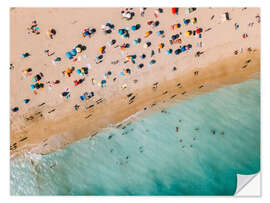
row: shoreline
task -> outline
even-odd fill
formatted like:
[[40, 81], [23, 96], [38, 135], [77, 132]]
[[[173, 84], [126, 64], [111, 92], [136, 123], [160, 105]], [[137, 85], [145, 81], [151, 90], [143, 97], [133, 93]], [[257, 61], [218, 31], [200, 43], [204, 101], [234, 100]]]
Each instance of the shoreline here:
[[[153, 86], [145, 87], [144, 90], [139, 90], [133, 93], [136, 97], [132, 104], [128, 104], [129, 99], [125, 96], [120, 96], [112, 100], [104, 100], [101, 104], [97, 104], [92, 100], [95, 108], [88, 110], [72, 112], [65, 117], [57, 120], [36, 120], [32, 121], [32, 127], [27, 128], [21, 132], [17, 133], [11, 133], [11, 137], [14, 141], [17, 138], [29, 137], [25, 140], [23, 145], [18, 145], [16, 150], [11, 151], [12, 154], [28, 151], [39, 154], [46, 154], [62, 148], [81, 139], [93, 136], [98, 132], [110, 125], [116, 127], [115, 125], [139, 111], [143, 111], [143, 116], [150, 114], [158, 110], [166, 108], [177, 102], [189, 99], [196, 96], [209, 92], [227, 85], [243, 82], [254, 77], [253, 74], [260, 73], [260, 49], [251, 52], [247, 52], [240, 55], [231, 57], [211, 64], [207, 67], [201, 68], [198, 76], [194, 76], [192, 71], [187, 74], [169, 81], [164, 81], [158, 84], [158, 87], [153, 89]], [[251, 61], [245, 69], [240, 69], [249, 58]], [[112, 109], [109, 113], [105, 105], [110, 105]], [[85, 118], [88, 114], [93, 114], [93, 117]], [[204, 88], [197, 88], [203, 84]], [[181, 86], [177, 87], [180, 80]], [[163, 95], [167, 90], [168, 94]], [[129, 90], [125, 92], [129, 95]], [[148, 107], [145, 112], [144, 107]], [[39, 137], [34, 136], [39, 133]], [[224, 69], [223, 71], [219, 69]], [[185, 91], [186, 93], [182, 95]]]

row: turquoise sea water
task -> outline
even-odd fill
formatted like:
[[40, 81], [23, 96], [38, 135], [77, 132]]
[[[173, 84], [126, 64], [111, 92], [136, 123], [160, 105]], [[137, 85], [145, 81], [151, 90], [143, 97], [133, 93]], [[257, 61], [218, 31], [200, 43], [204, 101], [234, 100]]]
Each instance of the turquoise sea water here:
[[260, 171], [260, 80], [253, 79], [242, 83], [229, 86], [175, 105], [162, 112], [157, 112], [130, 124], [123, 129], [111, 128], [97, 135], [91, 139], [84, 139], [62, 150], [43, 156], [29, 156], [22, 158], [16, 158], [11, 161], [11, 195], [18, 195], [233, 195], [236, 189], [236, 174], [253, 174]]

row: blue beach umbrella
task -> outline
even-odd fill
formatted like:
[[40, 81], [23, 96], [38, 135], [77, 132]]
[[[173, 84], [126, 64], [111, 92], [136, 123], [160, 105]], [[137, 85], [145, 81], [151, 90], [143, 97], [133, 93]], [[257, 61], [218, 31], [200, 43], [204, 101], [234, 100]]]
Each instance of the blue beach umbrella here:
[[159, 36], [165, 33], [163, 32], [165, 31], [161, 30], [155, 33]]
[[181, 49], [176, 49], [175, 51], [175, 55], [177, 55], [181, 53]]
[[85, 31], [84, 34], [84, 36], [88, 36], [89, 35], [89, 31]]
[[172, 49], [168, 49], [167, 51], [166, 49], [166, 52], [168, 55], [172, 53]]
[[133, 31], [137, 30], [136, 26], [134, 24], [131, 28], [132, 32]]
[[122, 35], [124, 34], [124, 29], [119, 29], [118, 32], [121, 36]]
[[181, 46], [181, 52], [185, 52], [186, 50], [184, 45], [182, 48]]
[[176, 35], [172, 35], [171, 38], [172, 40], [176, 40], [177, 38], [177, 36]]
[[31, 100], [28, 99], [24, 99], [24, 103], [26, 104]]
[[65, 55], [67, 58], [71, 60], [73, 57], [72, 53], [70, 52], [66, 52]]
[[75, 71], [79, 74], [81, 74], [81, 70], [79, 69], [78, 69]]
[[154, 59], [150, 61], [150, 63], [151, 65], [156, 63], [156, 61]]
[[102, 80], [101, 83], [102, 84], [106, 84], [106, 80]]
[[33, 84], [31, 84], [30, 87], [32, 90], [35, 89], [35, 85]]
[[74, 56], [76, 56], [77, 52], [76, 49], [72, 49], [70, 53]]
[[188, 25], [190, 21], [189, 19], [185, 19], [184, 22], [185, 25]]

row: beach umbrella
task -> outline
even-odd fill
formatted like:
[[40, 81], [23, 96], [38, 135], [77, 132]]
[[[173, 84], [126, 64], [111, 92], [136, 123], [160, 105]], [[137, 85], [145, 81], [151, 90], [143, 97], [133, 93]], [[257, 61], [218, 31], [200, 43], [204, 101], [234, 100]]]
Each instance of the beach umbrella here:
[[133, 31], [137, 30], [137, 28], [134, 24], [131, 28], [132, 32]]
[[176, 8], [172, 8], [172, 14], [175, 15], [176, 15], [177, 9]]
[[139, 43], [138, 40], [134, 39], [136, 40], [133, 40], [133, 43], [136, 45]]
[[69, 75], [72, 71], [69, 67], [66, 72], [67, 72]]
[[164, 47], [164, 45], [165, 44], [161, 43], [158, 45], [158, 49], [159, 47], [160, 49]]
[[128, 68], [124, 71], [126, 71], [126, 73], [130, 74], [131, 72], [132, 71]]
[[76, 79], [74, 82], [75, 86], [79, 85], [79, 83]]
[[195, 24], [197, 22], [197, 18], [195, 17], [196, 18], [192, 18], [191, 22], [192, 20], [192, 24]]
[[73, 57], [72, 53], [70, 52], [66, 52], [65, 54], [68, 59], [72, 59]]
[[20, 56], [22, 56], [22, 58], [25, 58], [31, 55], [28, 53], [24, 53]]
[[36, 89], [39, 89], [40, 87], [39, 83], [36, 83], [35, 86]]
[[187, 15], [188, 14], [196, 10], [196, 8], [188, 8], [186, 11]]
[[158, 36], [159, 36], [165, 33], [163, 32], [165, 31], [161, 30], [156, 33]]
[[77, 52], [76, 49], [72, 49], [70, 53], [74, 56], [76, 56]]
[[85, 96], [80, 96], [80, 98], [83, 102], [85, 100]]
[[190, 19], [184, 19], [184, 24], [187, 25], [190, 23]]
[[62, 58], [58, 57], [53, 61], [58, 62], [62, 60], [60, 59]]
[[87, 36], [90, 35], [89, 31], [84, 31], [83, 34], [83, 36]]
[[24, 103], [26, 104], [31, 100], [28, 99], [24, 99]]
[[182, 48], [181, 46], [181, 52], [187, 51], [186, 50], [184, 45]]
[[172, 40], [176, 40], [177, 39], [176, 35], [172, 35], [171, 38]]
[[106, 80], [102, 80], [101, 83], [102, 84], [106, 84]]
[[167, 51], [166, 49], [166, 52], [168, 55], [172, 53], [172, 49], [168, 49]]
[[119, 29], [118, 32], [121, 36], [122, 35], [124, 34], [124, 29]]
[[104, 47], [100, 47], [99, 50], [100, 53], [103, 53], [104, 49]]
[[196, 33], [199, 34], [201, 33], [201, 29], [199, 27], [197, 30], [196, 28]]
[[176, 49], [175, 52], [176, 56], [177, 55], [181, 53], [181, 49]]
[[82, 51], [83, 50], [79, 47], [75, 47], [77, 48], [75, 50], [78, 52], [76, 53], [81, 53]]
[[79, 69], [78, 69], [75, 71], [79, 74], [81, 74], [81, 70]]
[[151, 31], [148, 31], [147, 33], [146, 31], [144, 37], [148, 37], [151, 33]]
[[16, 112], [20, 109], [18, 107], [14, 107], [12, 110], [14, 112]]
[[70, 93], [68, 92], [63, 92], [62, 95], [64, 97], [68, 95]]
[[35, 89], [35, 85], [33, 84], [31, 84], [30, 87], [32, 90]]
[[186, 36], [191, 36], [192, 32], [193, 31], [188, 31], [184, 34], [186, 34]]

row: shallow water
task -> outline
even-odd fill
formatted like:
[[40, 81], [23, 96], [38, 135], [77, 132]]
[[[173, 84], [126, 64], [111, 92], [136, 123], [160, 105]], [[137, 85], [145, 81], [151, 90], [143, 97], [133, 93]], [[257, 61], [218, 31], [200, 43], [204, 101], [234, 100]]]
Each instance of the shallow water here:
[[[63, 150], [42, 156], [34, 155], [18, 158], [11, 161], [11, 195], [18, 195], [233, 195], [236, 189], [236, 174], [252, 174], [260, 171], [260, 80], [254, 79], [242, 83], [223, 88], [175, 105], [165, 110], [167, 113], [158, 112], [130, 124], [123, 129], [110, 128], [90, 139], [84, 139], [67, 147]], [[30, 156], [33, 161], [31, 165]]]

